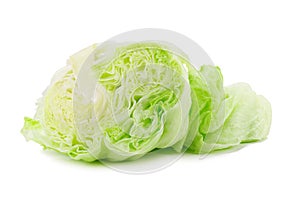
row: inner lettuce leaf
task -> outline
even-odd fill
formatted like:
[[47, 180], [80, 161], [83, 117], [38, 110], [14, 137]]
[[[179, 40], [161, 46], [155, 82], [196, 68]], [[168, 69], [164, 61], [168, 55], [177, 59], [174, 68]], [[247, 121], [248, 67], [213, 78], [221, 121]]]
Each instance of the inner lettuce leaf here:
[[265, 139], [269, 132], [271, 120], [271, 107], [269, 103], [264, 97], [256, 95], [247, 84], [241, 83], [223, 88], [223, 77], [219, 67], [211, 66], [202, 66], [198, 69], [191, 65], [186, 55], [174, 46], [160, 42], [142, 42], [131, 44], [121, 44], [107, 43], [100, 45], [94, 44], [71, 56], [68, 61], [67, 66], [56, 72], [50, 84], [37, 104], [37, 112], [33, 119], [26, 117], [22, 133], [27, 140], [32, 140], [40, 144], [46, 149], [50, 149], [69, 155], [72, 159], [90, 162], [97, 160], [119, 161], [136, 159], [153, 150], [170, 147], [179, 152], [187, 151], [193, 153], [207, 153]]

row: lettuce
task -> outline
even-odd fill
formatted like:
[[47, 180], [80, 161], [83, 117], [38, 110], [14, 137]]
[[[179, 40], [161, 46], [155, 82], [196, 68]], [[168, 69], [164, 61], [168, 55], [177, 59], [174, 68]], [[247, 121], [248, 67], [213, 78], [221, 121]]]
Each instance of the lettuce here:
[[[268, 135], [271, 123], [271, 108], [270, 104], [264, 97], [260, 95], [256, 95], [249, 85], [245, 83], [237, 83], [227, 87], [225, 87], [225, 118], [222, 128], [216, 131], [210, 133], [205, 142], [209, 143], [213, 146], [213, 150], [221, 150], [226, 149], [247, 143], [255, 142], [260, 141], [266, 139], [267, 135]], [[218, 140], [217, 142], [212, 138], [217, 137], [214, 135], [218, 135]]]
[[178, 152], [207, 153], [265, 139], [269, 131], [271, 120], [271, 107], [267, 100], [261, 96], [257, 96], [247, 84], [238, 84], [223, 88], [223, 77], [219, 67], [211, 66], [202, 66], [197, 70], [189, 61], [188, 56], [172, 45], [161, 42], [140, 42], [131, 44], [125, 44], [105, 43], [101, 45], [93, 45], [71, 56], [64, 68], [55, 73], [50, 84], [37, 104], [37, 111], [34, 118], [25, 117], [24, 127], [21, 131], [27, 140], [32, 140], [40, 144], [46, 149], [54, 150], [69, 155], [72, 159], [90, 162], [97, 160], [106, 160], [113, 161], [134, 160], [156, 149], [171, 148]]
[[51, 149], [68, 155], [75, 160], [94, 161], [95, 159], [88, 151], [87, 147], [80, 140], [77, 134], [74, 124], [73, 104], [72, 100], [75, 83], [75, 78], [70, 66], [69, 66], [62, 69], [55, 74], [50, 85], [44, 93], [44, 96], [38, 102], [38, 108], [34, 120], [25, 116], [25, 122], [22, 131], [23, 134], [27, 140], [32, 140], [42, 145], [46, 149]]

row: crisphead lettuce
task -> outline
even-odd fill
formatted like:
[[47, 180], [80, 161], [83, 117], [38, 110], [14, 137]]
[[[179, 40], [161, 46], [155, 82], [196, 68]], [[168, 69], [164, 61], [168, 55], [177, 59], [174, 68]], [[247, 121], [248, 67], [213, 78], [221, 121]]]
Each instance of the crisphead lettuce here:
[[187, 151], [193, 153], [207, 153], [217, 150], [227, 149], [241, 144], [263, 140], [268, 136], [271, 120], [271, 107], [267, 100], [261, 96], [257, 96], [247, 84], [238, 84], [223, 88], [223, 78], [219, 68], [212, 66], [199, 66], [198, 70], [190, 63], [188, 57], [171, 45], [159, 42], [143, 42], [145, 43], [93, 45], [71, 56], [66, 66], [55, 74], [49, 86], [38, 103], [37, 113], [33, 119], [26, 117], [22, 133], [28, 140], [32, 140], [45, 147], [69, 155], [72, 159], [88, 161], [101, 160], [120, 161], [130, 159], [136, 159], [156, 149], [171, 148], [178, 152]]

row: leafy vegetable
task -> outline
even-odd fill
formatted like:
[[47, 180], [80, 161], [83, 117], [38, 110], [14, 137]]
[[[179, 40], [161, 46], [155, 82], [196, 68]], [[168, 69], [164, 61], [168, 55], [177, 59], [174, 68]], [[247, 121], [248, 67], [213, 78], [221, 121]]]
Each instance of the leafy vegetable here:
[[237, 84], [223, 89], [223, 78], [219, 68], [212, 66], [201, 66], [199, 71], [190, 64], [186, 55], [171, 45], [159, 42], [146, 42], [132, 44], [116, 44], [110, 43], [99, 45], [93, 45], [71, 56], [66, 67], [56, 72], [49, 86], [38, 103], [37, 113], [33, 119], [26, 117], [22, 133], [28, 140], [33, 140], [48, 149], [52, 149], [68, 155], [73, 159], [91, 162], [98, 159], [104, 159], [112, 161], [119, 161], [138, 158], [153, 150], [170, 147], [179, 152], [187, 150], [193, 153], [207, 153], [212, 151], [225, 149], [242, 143], [258, 141], [267, 138], [271, 121], [271, 106], [262, 96], [258, 96], [245, 84]]
[[[264, 140], [268, 135], [271, 123], [271, 107], [268, 101], [262, 96], [256, 95], [252, 90], [248, 84], [244, 83], [238, 83], [225, 88], [225, 120], [223, 125], [220, 130], [217, 130], [209, 134], [204, 142], [212, 144], [214, 150], [220, 150], [236, 146], [243, 143], [249, 143]], [[219, 135], [218, 140], [215, 144], [214, 135]]]

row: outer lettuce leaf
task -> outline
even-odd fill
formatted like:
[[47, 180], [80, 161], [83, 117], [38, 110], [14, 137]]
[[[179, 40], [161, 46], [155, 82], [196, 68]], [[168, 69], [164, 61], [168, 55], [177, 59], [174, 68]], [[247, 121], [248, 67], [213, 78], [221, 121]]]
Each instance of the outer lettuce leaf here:
[[[191, 145], [189, 146], [188, 151], [192, 153], [209, 153], [218, 150], [224, 150], [232, 147], [236, 147], [241, 144], [260, 141], [265, 139], [268, 135], [271, 123], [271, 105], [263, 96], [257, 95], [252, 90], [248, 84], [244, 83], [239, 83], [225, 88], [225, 94], [223, 90], [223, 79], [219, 68], [210, 66], [202, 66], [199, 71], [193, 71], [190, 74], [190, 82], [193, 93], [192, 96], [192, 107], [190, 115], [190, 124], [189, 137], [196, 135]], [[202, 82], [201, 76], [203, 76], [206, 82]]]
[[[248, 143], [260, 141], [266, 139], [270, 129], [272, 112], [270, 103], [261, 95], [256, 95], [249, 85], [245, 83], [238, 83], [225, 88], [225, 119], [224, 124], [221, 129], [211, 133], [205, 140], [206, 143], [213, 143], [213, 150], [220, 150], [229, 148], [237, 146], [244, 143]], [[214, 143], [214, 139], [215, 135], [219, 135], [217, 143]]]
[[[188, 151], [194, 153], [199, 153], [203, 152], [203, 146], [205, 137], [212, 132], [218, 130], [222, 126], [224, 118], [224, 106], [223, 102], [224, 98], [223, 83], [223, 78], [219, 67], [209, 66], [202, 66], [199, 70], [193, 69], [195, 68], [190, 68], [189, 78], [192, 91], [192, 108], [190, 112], [190, 126], [189, 135], [187, 141], [192, 140], [194, 141], [192, 143], [188, 142], [188, 144], [192, 144], [188, 147]], [[218, 137], [215, 137], [210, 140], [217, 141]]]

